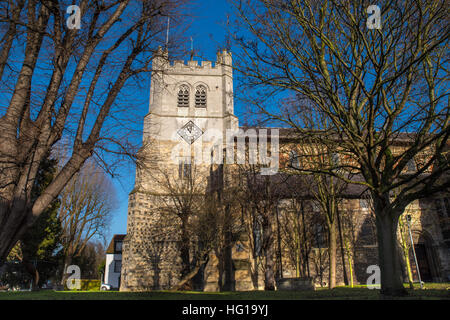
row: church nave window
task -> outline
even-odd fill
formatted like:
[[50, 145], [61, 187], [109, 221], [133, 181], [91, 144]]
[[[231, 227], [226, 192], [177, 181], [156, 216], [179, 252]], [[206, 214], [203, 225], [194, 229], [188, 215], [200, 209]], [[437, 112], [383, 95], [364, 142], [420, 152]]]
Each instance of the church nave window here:
[[192, 170], [191, 163], [184, 160], [181, 160], [179, 163], [179, 173], [178, 171], [179, 177], [180, 179], [184, 179], [189, 181], [191, 180], [191, 176]]

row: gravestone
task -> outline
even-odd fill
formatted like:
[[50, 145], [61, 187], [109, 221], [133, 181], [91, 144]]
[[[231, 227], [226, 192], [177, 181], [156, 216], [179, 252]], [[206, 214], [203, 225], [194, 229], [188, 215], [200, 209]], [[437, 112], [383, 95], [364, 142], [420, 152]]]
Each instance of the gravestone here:
[[294, 291], [311, 290], [315, 290], [315, 288], [314, 283], [312, 278], [305, 277], [303, 278], [287, 278], [279, 279], [277, 282], [277, 286], [278, 290], [285, 291]]

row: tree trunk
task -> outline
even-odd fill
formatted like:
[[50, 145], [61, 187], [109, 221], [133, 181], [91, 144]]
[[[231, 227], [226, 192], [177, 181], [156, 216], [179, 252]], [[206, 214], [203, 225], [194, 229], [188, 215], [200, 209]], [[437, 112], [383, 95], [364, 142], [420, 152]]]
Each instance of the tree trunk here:
[[231, 231], [227, 230], [225, 234], [225, 246], [223, 249], [223, 276], [222, 280], [223, 282], [222, 291], [234, 291], [235, 288], [234, 283], [233, 260], [232, 262], [232, 246]]
[[28, 216], [25, 204], [20, 204], [20, 208], [13, 208], [16, 202], [15, 200], [10, 208], [7, 201], [1, 201], [0, 206], [0, 217], [3, 210], [5, 218], [3, 221], [0, 221], [0, 266], [5, 262], [8, 255], [17, 242], [28, 228], [27, 223], [27, 216]]
[[[300, 277], [301, 271], [301, 260], [302, 250], [300, 246], [300, 242], [299, 237], [297, 232], [294, 236], [295, 236], [295, 256], [296, 272], [296, 276], [297, 278]], [[303, 270], [302, 274], [304, 274], [306, 272]]]
[[225, 210], [224, 240], [223, 256], [223, 275], [221, 287], [221, 291], [234, 291], [235, 287], [234, 270], [232, 256], [232, 248], [233, 244], [231, 224], [230, 225], [231, 218], [230, 213], [230, 209], [227, 207]]
[[275, 289], [275, 285], [274, 266], [273, 251], [273, 246], [270, 246], [268, 250], [266, 250], [265, 260], [265, 290], [268, 291], [274, 291]]
[[345, 285], [348, 285], [349, 283], [346, 268], [345, 260], [345, 256], [343, 240], [341, 223], [339, 214], [339, 210], [337, 208], [336, 214], [338, 226], [339, 235], [341, 251], [342, 264], [343, 270], [343, 276]]
[[336, 241], [337, 243], [336, 224], [334, 220], [329, 226], [329, 288], [331, 289], [335, 287], [336, 285], [336, 250], [337, 248]]
[[349, 247], [347, 240], [344, 240], [346, 251], [348, 259], [349, 266], [350, 278], [350, 285], [353, 289], [353, 261], [352, 254]]
[[303, 261], [306, 266], [307, 274], [308, 278], [310, 278], [309, 258], [309, 253], [308, 249], [307, 236], [305, 220], [305, 216], [304, 211], [303, 201], [301, 201], [301, 205], [302, 225], [303, 235], [304, 249], [305, 251], [304, 252]]
[[265, 279], [265, 290], [270, 291], [275, 290], [275, 280], [274, 269], [275, 265], [274, 258], [274, 248], [272, 230], [271, 216], [269, 212], [268, 216], [264, 217], [262, 225], [264, 250], [265, 264], [265, 271], [264, 275]]
[[192, 286], [191, 284], [193, 279], [198, 273], [201, 267], [202, 266], [196, 266], [196, 267], [181, 279], [179, 283], [173, 287], [172, 291], [189, 291], [193, 290]]
[[353, 261], [351, 257], [349, 257], [349, 263], [350, 279], [350, 285], [352, 289], [354, 284], [353, 277]]
[[201, 268], [207, 264], [209, 259], [209, 254], [205, 254], [202, 259], [198, 262], [194, 268], [180, 280], [178, 284], [173, 287], [172, 290], [177, 291], [186, 289], [191, 290], [190, 282], [192, 282], [193, 278], [197, 275]]
[[402, 277], [402, 273], [399, 254], [397, 246], [397, 236], [398, 216], [391, 212], [376, 213], [377, 234], [378, 242], [379, 265], [381, 273], [381, 294], [386, 297], [395, 296], [405, 296], [407, 293], [403, 285]]
[[62, 277], [61, 284], [64, 288], [65, 287], [67, 280], [69, 276], [67, 272], [67, 268], [71, 265], [72, 261], [72, 256], [67, 254], [64, 260], [64, 265], [62, 273]]
[[253, 288], [254, 290], [258, 290], [259, 288], [259, 277], [258, 258], [255, 254], [253, 249], [252, 252], [250, 260], [251, 263], [250, 268], [250, 274], [252, 282]]
[[[16, 243], [33, 224], [39, 216], [57, 196], [65, 186], [66, 182], [70, 180], [76, 172], [90, 155], [88, 152], [84, 152], [82, 156], [80, 152], [71, 158], [59, 175], [55, 178], [47, 189], [39, 197], [34, 203], [30, 203], [30, 194], [26, 194], [24, 186], [21, 196], [11, 196], [7, 193], [0, 193], [0, 266], [4, 263], [9, 253]], [[33, 173], [33, 176], [28, 176], [28, 181], [33, 181], [37, 173]], [[33, 160], [36, 162], [40, 162], [42, 158]], [[9, 179], [3, 175], [0, 178], [1, 179]]]
[[190, 264], [189, 243], [190, 245], [189, 233], [187, 229], [188, 217], [187, 213], [186, 215], [181, 215], [181, 241], [180, 256], [182, 261], [181, 276], [183, 278], [187, 276], [190, 272]]
[[283, 268], [282, 253], [281, 244], [280, 225], [278, 211], [278, 204], [277, 204], [275, 209], [276, 217], [277, 237], [277, 264], [278, 262], [277, 271], [277, 279], [283, 278]]
[[223, 248], [220, 248], [213, 251], [217, 257], [218, 261], [217, 270], [218, 268], [218, 283], [219, 291], [222, 291], [223, 277], [224, 268], [223, 259]]
[[23, 262], [22, 260], [22, 263], [24, 267], [31, 276], [32, 277], [31, 290], [33, 291], [37, 291], [39, 288], [38, 284], [39, 282], [39, 273], [37, 269], [32, 262], [27, 259], [24, 258]]

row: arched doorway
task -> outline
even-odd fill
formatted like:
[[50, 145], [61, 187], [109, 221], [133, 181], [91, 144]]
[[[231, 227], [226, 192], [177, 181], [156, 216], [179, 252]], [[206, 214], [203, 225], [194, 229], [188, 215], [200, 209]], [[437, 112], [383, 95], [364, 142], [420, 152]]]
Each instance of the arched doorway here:
[[[439, 280], [439, 271], [438, 267], [437, 257], [434, 251], [433, 245], [433, 241], [431, 237], [427, 232], [423, 231], [415, 231], [413, 234], [414, 247], [417, 259], [417, 263], [420, 271], [421, 280], [425, 282], [433, 282]], [[418, 277], [417, 270], [412, 251], [411, 249], [410, 255], [411, 267], [413, 275], [414, 280], [418, 282]]]

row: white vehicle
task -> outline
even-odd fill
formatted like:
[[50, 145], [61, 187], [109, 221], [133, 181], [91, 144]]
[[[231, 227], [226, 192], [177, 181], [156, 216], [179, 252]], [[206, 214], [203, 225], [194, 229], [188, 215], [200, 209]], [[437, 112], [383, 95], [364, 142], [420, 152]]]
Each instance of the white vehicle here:
[[102, 283], [101, 286], [100, 290], [103, 291], [107, 291], [111, 290], [111, 285]]

